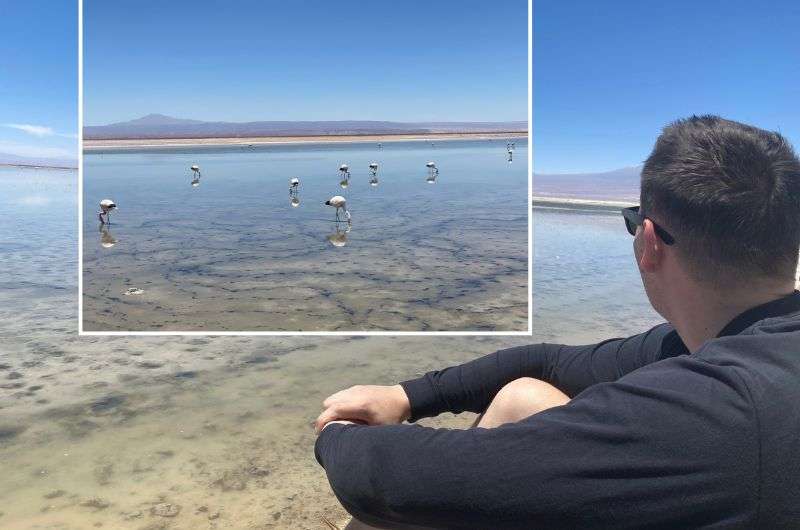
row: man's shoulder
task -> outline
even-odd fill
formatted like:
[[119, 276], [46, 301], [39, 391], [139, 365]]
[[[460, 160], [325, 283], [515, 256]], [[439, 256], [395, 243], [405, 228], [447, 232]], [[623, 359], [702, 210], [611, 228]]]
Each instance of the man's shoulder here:
[[781, 395], [800, 400], [800, 320], [800, 313], [770, 318], [757, 322], [736, 335], [722, 337], [709, 341], [694, 355], [698, 360], [734, 371], [747, 385], [756, 400], [765, 399], [770, 400]]
[[769, 365], [777, 363], [784, 366], [796, 365], [800, 370], [800, 312], [758, 321], [737, 334], [720, 337], [707, 341], [693, 356], [712, 363], [741, 367], [746, 366]]

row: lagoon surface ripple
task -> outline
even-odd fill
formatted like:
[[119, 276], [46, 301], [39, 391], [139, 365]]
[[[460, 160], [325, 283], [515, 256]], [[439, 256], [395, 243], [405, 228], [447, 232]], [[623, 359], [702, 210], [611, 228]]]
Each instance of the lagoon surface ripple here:
[[[420, 331], [478, 330], [519, 331], [527, 330], [527, 141], [517, 141], [513, 164], [506, 161], [505, 141], [386, 142], [380, 150], [375, 143], [291, 145], [248, 148], [233, 147], [88, 154], [84, 159], [84, 330], [352, 331], [375, 330]], [[112, 226], [100, 230], [96, 206], [103, 197], [115, 200], [120, 211], [111, 214]], [[334, 209], [323, 203], [334, 195], [345, 196], [353, 224], [336, 223]], [[288, 180], [299, 176], [298, 208], [290, 204]], [[427, 183], [427, 161], [434, 161], [440, 171], [435, 183]], [[351, 175], [347, 189], [340, 187], [342, 162], [349, 164]], [[378, 162], [378, 186], [370, 186], [369, 163]], [[198, 164], [202, 175], [197, 186], [192, 186], [191, 164]], [[125, 296], [127, 289], [142, 289], [141, 294]]]
[[[631, 242], [616, 212], [585, 213], [534, 208], [534, 337], [372, 337], [360, 339], [337, 337], [78, 337], [77, 296], [76, 173], [0, 169], [0, 396], [0, 529], [9, 530], [42, 528], [67, 530], [91, 528], [140, 529], [266, 528], [319, 529], [323, 515], [342, 526], [346, 518], [313, 456], [314, 435], [310, 425], [327, 395], [352, 384], [390, 384], [510, 346], [533, 342], [585, 343], [639, 332], [659, 321], [647, 305], [631, 255]], [[446, 416], [423, 424], [464, 428], [475, 418]]]

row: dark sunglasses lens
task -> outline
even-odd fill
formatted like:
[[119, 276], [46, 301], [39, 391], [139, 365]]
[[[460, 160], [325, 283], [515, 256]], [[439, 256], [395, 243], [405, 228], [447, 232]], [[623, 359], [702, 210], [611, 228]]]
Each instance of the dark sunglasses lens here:
[[636, 232], [636, 225], [630, 221], [627, 217], [624, 217], [624, 221], [627, 229], [630, 235], [635, 236]]

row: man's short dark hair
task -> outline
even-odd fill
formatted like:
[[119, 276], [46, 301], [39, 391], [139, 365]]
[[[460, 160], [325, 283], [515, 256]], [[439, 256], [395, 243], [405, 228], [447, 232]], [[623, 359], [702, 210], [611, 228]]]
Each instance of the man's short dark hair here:
[[641, 181], [641, 199], [642, 211], [664, 225], [676, 239], [676, 246], [698, 279], [707, 280], [754, 277], [794, 279], [800, 245], [800, 161], [788, 141], [779, 134], [715, 116], [706, 115], [679, 120], [665, 127], [643, 167]]

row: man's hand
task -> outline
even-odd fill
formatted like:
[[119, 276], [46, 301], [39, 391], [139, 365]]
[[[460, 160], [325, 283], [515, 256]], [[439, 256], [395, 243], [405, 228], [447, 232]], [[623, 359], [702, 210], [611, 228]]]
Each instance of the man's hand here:
[[404, 389], [399, 385], [390, 386], [358, 385], [336, 393], [328, 397], [323, 403], [324, 409], [315, 422], [315, 429], [318, 434], [329, 422], [339, 420], [346, 420], [369, 425], [381, 425], [402, 423], [410, 417], [410, 403]]

